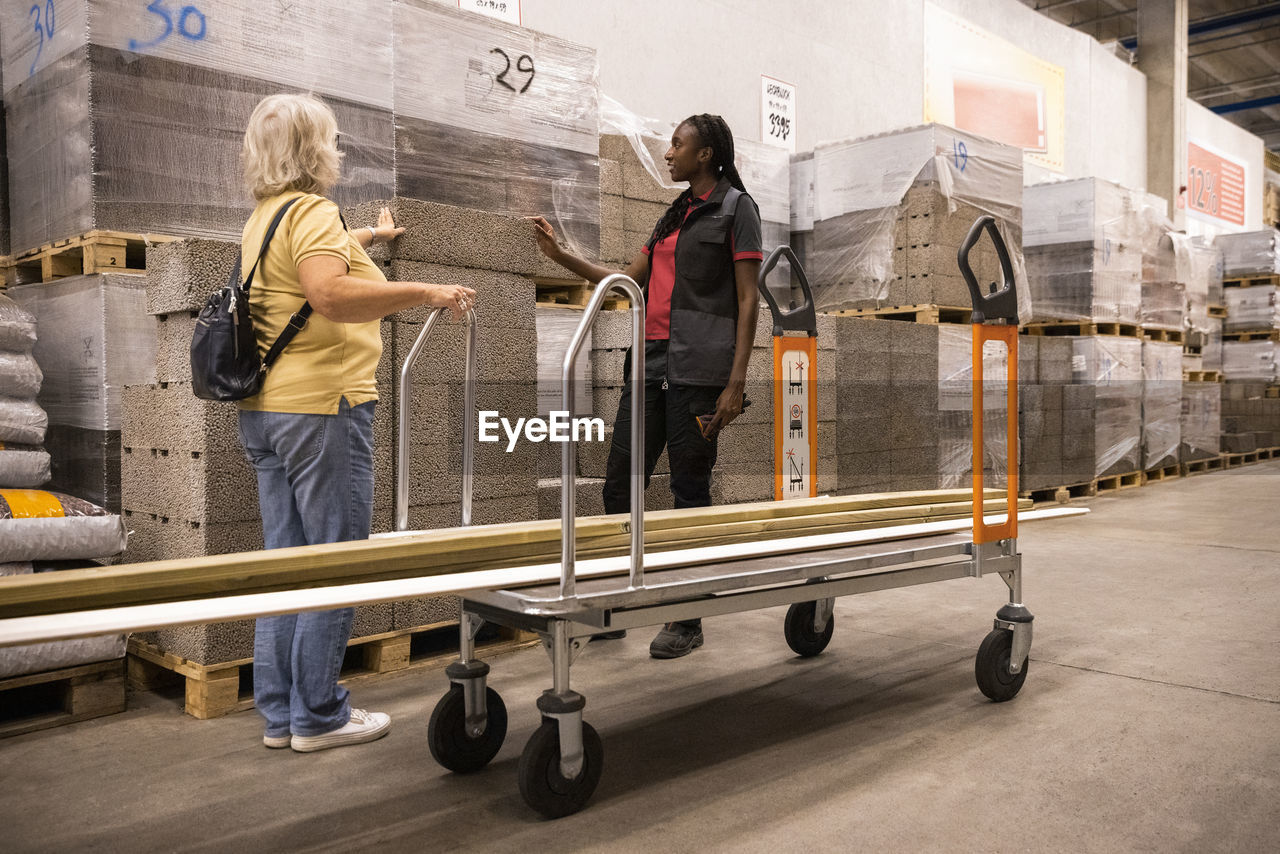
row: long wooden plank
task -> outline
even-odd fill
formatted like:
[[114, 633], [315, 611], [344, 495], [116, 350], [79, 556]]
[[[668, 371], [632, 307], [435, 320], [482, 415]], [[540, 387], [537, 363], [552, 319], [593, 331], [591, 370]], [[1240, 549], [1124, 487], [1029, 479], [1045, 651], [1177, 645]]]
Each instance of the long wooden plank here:
[[[120, 606], [143, 602], [179, 601], [212, 596], [304, 588], [359, 581], [401, 578], [536, 564], [559, 558], [561, 527], [557, 519], [537, 522], [445, 529], [353, 542], [20, 576], [0, 577], [0, 618]], [[645, 514], [646, 543], [673, 542], [702, 535], [693, 533], [708, 526], [741, 523], [743, 537], [759, 532], [758, 523], [797, 517], [820, 518], [830, 514], [869, 513], [898, 509], [903, 520], [927, 518], [929, 506], [962, 504], [971, 493], [962, 489], [922, 493], [904, 493], [725, 506]], [[626, 553], [630, 543], [629, 517], [617, 515], [579, 519], [577, 527], [580, 556], [595, 557]], [[721, 529], [719, 536], [735, 536], [726, 529]], [[994, 489], [987, 496], [993, 501], [998, 494]], [[908, 508], [925, 508], [912, 515]]]
[[[149, 630], [193, 623], [205, 623], [397, 600], [410, 597], [545, 584], [561, 577], [558, 562], [539, 565], [490, 569], [473, 572], [354, 583], [332, 586], [78, 611], [67, 607], [56, 613], [0, 620], [0, 646], [73, 638], [97, 634]], [[965, 531], [972, 527], [968, 515], [961, 519], [888, 527], [873, 524], [868, 530], [785, 538], [767, 542], [754, 541], [721, 546], [678, 549], [650, 556], [645, 560], [650, 569], [681, 566], [702, 561], [723, 561], [749, 556], [755, 557]], [[578, 579], [626, 575], [630, 560], [625, 556], [584, 560], [576, 566]], [[1087, 509], [1062, 507], [1030, 511], [1019, 516], [1022, 522], [1087, 514]]]

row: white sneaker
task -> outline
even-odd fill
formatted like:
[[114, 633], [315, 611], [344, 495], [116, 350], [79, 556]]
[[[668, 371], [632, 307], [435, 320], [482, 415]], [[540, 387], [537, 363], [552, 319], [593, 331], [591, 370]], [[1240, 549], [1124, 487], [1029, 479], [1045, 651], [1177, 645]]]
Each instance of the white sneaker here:
[[313, 736], [292, 736], [291, 747], [295, 752], [311, 752], [334, 747], [369, 742], [385, 736], [389, 730], [391, 722], [389, 715], [352, 708], [349, 721], [339, 729], [324, 734]]
[[289, 733], [285, 735], [273, 737], [264, 735], [262, 741], [267, 748], [276, 749], [290, 748], [292, 736]]

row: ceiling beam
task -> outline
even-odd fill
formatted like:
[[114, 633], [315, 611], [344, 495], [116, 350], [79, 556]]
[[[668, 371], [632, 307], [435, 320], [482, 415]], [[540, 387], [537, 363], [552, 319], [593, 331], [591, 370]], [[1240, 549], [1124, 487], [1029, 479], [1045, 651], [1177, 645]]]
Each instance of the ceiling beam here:
[[1216, 114], [1224, 114], [1253, 109], [1259, 109], [1276, 105], [1280, 105], [1280, 94], [1220, 105], [1209, 108]]
[[[1188, 27], [1188, 38], [1238, 27], [1255, 22], [1280, 17], [1280, 2], [1267, 2], [1242, 11], [1204, 18], [1190, 23]], [[1137, 47], [1137, 35], [1119, 40], [1122, 45], [1131, 51]]]

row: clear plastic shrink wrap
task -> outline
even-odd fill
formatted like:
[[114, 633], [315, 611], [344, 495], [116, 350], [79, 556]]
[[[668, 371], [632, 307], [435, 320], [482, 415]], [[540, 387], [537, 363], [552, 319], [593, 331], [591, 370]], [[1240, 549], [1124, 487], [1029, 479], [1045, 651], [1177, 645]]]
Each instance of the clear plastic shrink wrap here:
[[243, 187], [239, 157], [244, 128], [252, 109], [263, 96], [281, 91], [315, 92], [334, 108], [342, 135], [343, 181], [332, 194], [343, 205], [393, 196], [392, 48], [390, 3], [313, 2], [265, 4], [236, 0], [215, 3], [149, 4], [126, 0], [57, 0], [55, 17], [45, 20], [49, 7], [0, 7], [0, 45], [9, 135], [24, 142], [10, 150], [13, 249], [17, 252], [95, 228], [237, 239], [252, 203]]
[[[116, 511], [120, 509], [122, 394], [125, 386], [154, 383], [156, 344], [156, 320], [145, 312], [145, 276], [109, 274], [71, 277], [48, 283], [9, 289], [12, 297], [38, 318], [39, 337], [32, 353], [45, 372], [39, 402], [48, 413], [48, 432], [43, 441], [53, 460], [52, 487]], [[40, 441], [13, 439], [35, 445]]]
[[1228, 279], [1253, 275], [1280, 274], [1280, 233], [1272, 227], [1257, 231], [1219, 235], [1214, 238], [1214, 245], [1221, 250], [1223, 258], [1223, 276]]
[[1255, 285], [1248, 287], [1234, 287], [1225, 289], [1224, 294], [1227, 311], [1223, 327], [1225, 332], [1246, 331], [1259, 331], [1280, 328], [1280, 306], [1277, 302], [1277, 288], [1273, 285]]
[[1176, 343], [1143, 341], [1142, 346], [1142, 469], [1147, 470], [1177, 464], [1181, 435], [1182, 391], [1182, 346]]
[[1198, 383], [1184, 383], [1182, 388], [1180, 460], [1184, 462], [1214, 457], [1220, 455], [1221, 427], [1221, 402], [1222, 384], [1202, 382]]
[[1138, 323], [1142, 298], [1143, 224], [1141, 194], [1100, 179], [1091, 178], [1028, 186], [1024, 196], [1024, 249], [1035, 312], [1035, 321], [1080, 320]]
[[[1022, 255], [1022, 152], [1016, 148], [934, 123], [875, 136], [819, 145], [814, 153], [814, 216], [810, 276], [820, 311], [884, 304], [933, 304], [967, 306], [972, 303], [956, 263], [956, 251], [974, 220], [985, 213], [995, 216], [1011, 256], [1018, 288], [1020, 318], [1025, 321], [1032, 315]], [[971, 263], [982, 286], [1001, 278], [989, 240], [984, 238], [971, 254]]]
[[599, 104], [596, 50], [429, 0], [395, 0], [391, 32], [378, 35], [382, 44], [394, 40], [396, 62], [395, 79], [396, 195], [422, 200], [516, 215], [554, 214], [560, 234], [586, 255], [594, 257], [599, 245]]
[[1141, 468], [1143, 353], [1143, 339], [1115, 336], [1081, 336], [1073, 339], [1072, 384], [1091, 389], [1094, 403], [1093, 459], [1095, 463], [1093, 477], [1135, 472]]
[[[941, 415], [939, 488], [962, 488], [972, 484], [973, 464], [973, 348], [972, 329], [969, 325], [939, 324], [938, 328], [938, 406]], [[984, 485], [988, 488], [1004, 488], [1008, 481], [1007, 388], [1008, 350], [1001, 342], [988, 341], [983, 347], [983, 459]]]
[[1228, 340], [1222, 342], [1222, 372], [1226, 380], [1251, 380], [1275, 383], [1280, 380], [1280, 344], [1268, 340], [1246, 341]]
[[1139, 243], [1142, 253], [1139, 323], [1145, 328], [1178, 331], [1185, 329], [1188, 306], [1188, 283], [1185, 275], [1179, 276], [1180, 266], [1177, 262], [1173, 237], [1186, 238], [1181, 235], [1171, 234], [1172, 224], [1167, 215], [1167, 202], [1162, 198], [1146, 193], [1135, 193], [1139, 230]]
[[0, 352], [17, 353], [30, 353], [36, 341], [37, 329], [36, 319], [30, 312], [16, 304], [6, 294], [0, 293]]

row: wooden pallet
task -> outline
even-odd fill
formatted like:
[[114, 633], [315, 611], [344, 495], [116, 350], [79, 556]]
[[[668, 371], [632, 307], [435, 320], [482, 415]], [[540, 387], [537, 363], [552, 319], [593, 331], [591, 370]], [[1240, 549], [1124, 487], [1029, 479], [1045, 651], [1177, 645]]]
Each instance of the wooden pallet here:
[[1136, 324], [1114, 322], [1088, 321], [1049, 321], [1029, 324], [1021, 328], [1022, 334], [1044, 336], [1091, 336], [1102, 335], [1141, 338], [1143, 334], [1140, 326]]
[[972, 322], [972, 308], [924, 304], [922, 305], [884, 306], [875, 308], [849, 309], [830, 312], [832, 316], [855, 317], [862, 317], [874, 319], [899, 320], [925, 324], [958, 323], [967, 324]]
[[1227, 307], [1224, 305], [1208, 305], [1208, 316], [1211, 318], [1216, 318], [1225, 319], [1227, 315]]
[[1255, 330], [1245, 331], [1223, 332], [1222, 336], [1223, 340], [1242, 341], [1242, 342], [1253, 341], [1267, 341], [1280, 342], [1280, 329], [1268, 329], [1264, 330]]
[[1069, 503], [1073, 499], [1093, 497], [1097, 495], [1097, 481], [1090, 481], [1068, 485], [1048, 487], [1023, 493], [1019, 497], [1030, 498], [1036, 503], [1052, 501], [1061, 504]]
[[1183, 371], [1183, 382], [1223, 382], [1223, 376], [1220, 371]]
[[[535, 280], [536, 303], [543, 305], [552, 305], [571, 308], [585, 308], [594, 293], [595, 285], [582, 281], [548, 280]], [[628, 309], [631, 305], [628, 298], [610, 295], [605, 301], [601, 309], [608, 310]]]
[[1224, 279], [1223, 283], [1224, 287], [1242, 287], [1275, 285], [1280, 284], [1280, 275], [1274, 274], [1259, 274], [1229, 279]]
[[5, 280], [9, 285], [50, 282], [64, 277], [102, 273], [144, 273], [146, 268], [146, 247], [151, 244], [176, 240], [181, 238], [165, 235], [93, 230], [82, 234], [52, 242], [12, 257], [5, 269]]
[[1149, 469], [1143, 473], [1142, 482], [1144, 486], [1151, 483], [1181, 478], [1183, 476], [1180, 464], [1173, 464], [1171, 465]]
[[1225, 469], [1225, 462], [1223, 456], [1216, 456], [1203, 459], [1188, 461], [1180, 464], [1183, 478], [1191, 475], [1219, 471]]
[[126, 693], [124, 658], [2, 679], [0, 683], [0, 738], [12, 736], [125, 711]]
[[1159, 342], [1175, 343], [1180, 345], [1184, 343], [1184, 330], [1176, 330], [1145, 328], [1143, 330], [1143, 336], [1148, 340]]
[[[199, 719], [214, 718], [253, 707], [251, 658], [213, 664], [200, 664], [180, 658], [136, 638], [131, 638], [128, 647], [128, 678], [135, 688], [152, 690], [174, 682], [179, 678], [185, 679], [185, 712]], [[350, 640], [339, 681], [347, 684], [383, 674], [412, 670], [442, 668], [457, 659], [458, 623], [450, 622], [394, 631]], [[477, 651], [487, 658], [522, 648], [538, 641], [535, 634], [494, 626], [497, 635], [477, 641]]]
[[1255, 451], [1239, 453], [1227, 453], [1222, 455], [1225, 468], [1230, 469], [1253, 464], [1259, 462], [1259, 451]]
[[1280, 398], [1280, 385], [1268, 385], [1264, 391], [1264, 398], [1273, 399]]
[[1133, 472], [1099, 478], [1097, 482], [1097, 488], [1099, 492], [1121, 490], [1143, 486], [1144, 472], [1140, 471]]
[[1280, 447], [1271, 447], [1273, 448], [1260, 449], [1256, 451], [1259, 461], [1267, 461], [1276, 459], [1280, 459]]

